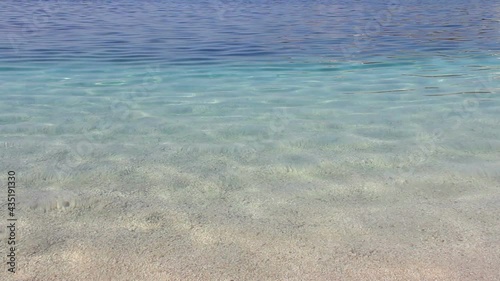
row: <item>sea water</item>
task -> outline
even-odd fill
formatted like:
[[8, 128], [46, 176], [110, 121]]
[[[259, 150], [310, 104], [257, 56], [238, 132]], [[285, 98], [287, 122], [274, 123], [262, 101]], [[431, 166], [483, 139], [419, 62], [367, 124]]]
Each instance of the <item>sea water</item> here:
[[[498, 212], [500, 170], [500, 4], [495, 1], [176, 1], [1, 1], [0, 6], [0, 173], [15, 170], [19, 177], [18, 198], [25, 233], [23, 237], [24, 275], [54, 278], [58, 268], [34, 263], [49, 258], [87, 273], [93, 271], [88, 255], [99, 255], [104, 268], [113, 267], [106, 261], [116, 258], [118, 271], [126, 278], [123, 268], [141, 260], [122, 260], [120, 255], [149, 250], [156, 256], [147, 262], [160, 277], [195, 279], [195, 271], [208, 278], [241, 277], [239, 269], [264, 279], [296, 278], [300, 276], [341, 276], [356, 266], [348, 261], [331, 260], [354, 251], [363, 258], [359, 266], [366, 269], [371, 254], [384, 258], [381, 267], [391, 271], [403, 259], [411, 272], [427, 275], [411, 264], [436, 259], [437, 267], [430, 276], [457, 278], [456, 268], [468, 266], [468, 271], [484, 272], [485, 263], [468, 264], [460, 254], [467, 246], [481, 251], [499, 238], [498, 220], [480, 211]], [[439, 262], [438, 239], [451, 259]], [[420, 254], [411, 256], [403, 248], [414, 246]], [[136, 278], [144, 278], [144, 271], [135, 270]]]

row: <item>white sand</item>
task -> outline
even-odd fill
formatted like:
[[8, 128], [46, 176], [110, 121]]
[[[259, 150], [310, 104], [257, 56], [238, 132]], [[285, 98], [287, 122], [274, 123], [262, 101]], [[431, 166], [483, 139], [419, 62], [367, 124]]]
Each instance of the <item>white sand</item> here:
[[2, 269], [0, 280], [357, 280], [497, 280], [500, 276], [500, 181], [498, 155], [487, 154], [471, 157], [479, 162], [461, 162], [442, 149], [439, 157], [433, 156], [410, 168], [411, 163], [377, 151], [377, 141], [362, 143], [338, 141], [336, 146], [328, 142], [288, 141], [273, 145], [188, 146], [162, 141], [150, 144], [138, 136], [118, 145], [95, 141], [86, 155], [66, 162], [68, 173], [56, 173], [54, 169], [60, 159], [67, 159], [73, 152], [71, 144], [46, 143], [30, 142], [3, 151], [3, 156], [10, 156], [4, 165], [18, 169], [19, 187], [19, 269], [14, 279]]

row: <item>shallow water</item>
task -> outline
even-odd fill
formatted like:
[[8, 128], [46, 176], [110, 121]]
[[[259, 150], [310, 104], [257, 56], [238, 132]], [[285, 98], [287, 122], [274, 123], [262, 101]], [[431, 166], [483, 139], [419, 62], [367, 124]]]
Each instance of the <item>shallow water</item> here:
[[[37, 260], [49, 260], [76, 269], [64, 280], [77, 280], [83, 274], [89, 279], [96, 279], [89, 256], [98, 256], [105, 270], [114, 269], [122, 279], [147, 280], [148, 276], [171, 279], [242, 280], [330, 280], [334, 278], [358, 279], [370, 276], [382, 280], [420, 280], [428, 278], [471, 280], [499, 276], [491, 265], [498, 261], [498, 216], [500, 168], [500, 16], [500, 5], [494, 1], [212, 1], [2, 1], [0, 13], [0, 111], [1, 171], [16, 170], [21, 184], [19, 198], [25, 245], [19, 254], [28, 261], [20, 266], [23, 278], [41, 277], [57, 281], [58, 268]], [[147, 250], [150, 254], [142, 260], [120, 258]], [[138, 265], [133, 274], [123, 268]], [[445, 252], [449, 260], [438, 259]]]

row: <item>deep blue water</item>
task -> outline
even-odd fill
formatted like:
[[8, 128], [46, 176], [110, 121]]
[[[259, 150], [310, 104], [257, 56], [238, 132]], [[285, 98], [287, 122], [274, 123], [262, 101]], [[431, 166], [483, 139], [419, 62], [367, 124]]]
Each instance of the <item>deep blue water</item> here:
[[226, 62], [247, 61], [314, 62], [335, 60], [378, 61], [399, 58], [413, 59], [435, 57], [463, 57], [486, 56], [494, 54], [499, 51], [498, 16], [499, 3], [494, 1], [230, 1], [2, 1], [0, 32], [2, 40], [1, 52], [2, 64], [21, 63], [61, 63], [69, 61], [84, 61], [88, 63], [125, 64], [204, 65], [219, 65]]

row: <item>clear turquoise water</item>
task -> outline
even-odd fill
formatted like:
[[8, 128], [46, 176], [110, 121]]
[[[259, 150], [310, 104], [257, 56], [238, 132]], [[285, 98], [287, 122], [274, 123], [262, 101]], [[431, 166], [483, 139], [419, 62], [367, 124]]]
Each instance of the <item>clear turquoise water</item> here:
[[[36, 209], [51, 210], [71, 206], [102, 206], [94, 212], [133, 212], [152, 200], [156, 213], [174, 209], [193, 218], [205, 213], [219, 213], [221, 208], [230, 208], [236, 217], [219, 217], [212, 222], [217, 226], [228, 224], [236, 229], [277, 228], [275, 212], [283, 208], [282, 202], [291, 209], [314, 205], [318, 198], [329, 198], [340, 205], [384, 206], [389, 202], [417, 202], [442, 198], [440, 204], [466, 197], [481, 189], [488, 203], [498, 202], [500, 140], [500, 4], [494, 1], [214, 1], [2, 1], [0, 12], [0, 140], [3, 144], [1, 170], [21, 171], [27, 191], [25, 201]], [[129, 209], [106, 209], [110, 202], [128, 203]], [[244, 219], [244, 214], [266, 221], [257, 227]], [[237, 207], [228, 207], [219, 201], [227, 198]], [[60, 208], [56, 200], [70, 202]], [[242, 197], [254, 202], [246, 206]], [[279, 218], [297, 219], [291, 214]], [[408, 182], [416, 184], [410, 188], [403, 186]], [[473, 207], [486, 201], [474, 201]]]
[[[322, 146], [350, 145], [354, 147], [368, 143], [396, 157], [403, 151], [419, 153], [418, 135], [431, 135], [437, 138], [431, 142], [443, 149], [452, 150], [458, 133], [464, 137], [461, 150], [470, 150], [472, 156], [489, 152], [476, 142], [487, 143], [498, 133], [499, 47], [497, 4], [490, 2], [449, 1], [445, 3], [418, 1], [405, 2], [363, 1], [356, 4], [348, 2], [311, 2], [299, 1], [272, 3], [264, 1], [146, 2], [67, 1], [15, 2], [3, 2], [0, 57], [2, 80], [1, 102], [2, 137], [6, 143], [14, 142], [19, 134], [28, 136], [25, 141], [48, 136], [43, 132], [49, 132], [54, 140], [73, 134], [77, 140], [82, 133], [105, 136], [111, 141], [141, 138], [174, 146], [234, 146], [262, 152], [279, 143], [296, 141], [309, 143], [302, 152], [319, 156], [336, 157], [319, 151]], [[467, 131], [470, 125], [488, 129], [477, 133]], [[82, 141], [93, 143], [93, 136], [84, 136]], [[271, 157], [281, 157], [276, 151]]]

